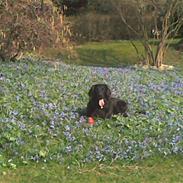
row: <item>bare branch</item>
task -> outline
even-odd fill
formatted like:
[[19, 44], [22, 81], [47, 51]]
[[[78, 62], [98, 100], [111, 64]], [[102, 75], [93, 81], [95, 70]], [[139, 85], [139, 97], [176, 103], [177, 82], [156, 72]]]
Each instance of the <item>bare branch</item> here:
[[[171, 36], [175, 36], [180, 28], [183, 24], [183, 12], [181, 8], [183, 4], [182, 0], [134, 0], [132, 4], [127, 4], [132, 7], [133, 5], [135, 7], [137, 15], [136, 20], [137, 18], [137, 23], [140, 29], [140, 32], [137, 32], [136, 27], [129, 23], [127, 20], [128, 19], [123, 12], [121, 8], [121, 4], [119, 2], [123, 3], [128, 1], [122, 0], [117, 0], [118, 4], [113, 3], [122, 21], [127, 27], [130, 31], [131, 31], [137, 36], [138, 36], [140, 43], [143, 45], [145, 52], [147, 60], [148, 61], [150, 60], [152, 63], [158, 67], [162, 64], [166, 50], [168, 47], [167, 39]], [[159, 33], [159, 40], [155, 53], [149, 41], [150, 40], [149, 29], [150, 26], [148, 24], [147, 17], [150, 17], [151, 14], [151, 25], [155, 24], [154, 25], [155, 29], [155, 33]], [[131, 42], [137, 53], [139, 56], [139, 52], [138, 49], [132, 40]], [[152, 7], [151, 12], [149, 12], [149, 7]]]
[[122, 21], [128, 28], [128, 29], [132, 31], [135, 35], [140, 36], [140, 33], [138, 32], [128, 23], [126, 18], [125, 17], [123, 13], [120, 5], [115, 3], [115, 1], [111, 0], [111, 2], [118, 12]]

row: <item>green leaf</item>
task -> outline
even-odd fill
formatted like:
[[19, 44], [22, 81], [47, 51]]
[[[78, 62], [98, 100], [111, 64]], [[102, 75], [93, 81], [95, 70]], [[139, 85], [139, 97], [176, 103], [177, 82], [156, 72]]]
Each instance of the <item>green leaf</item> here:
[[45, 158], [47, 154], [48, 153], [44, 150], [40, 150], [39, 155], [41, 157]]

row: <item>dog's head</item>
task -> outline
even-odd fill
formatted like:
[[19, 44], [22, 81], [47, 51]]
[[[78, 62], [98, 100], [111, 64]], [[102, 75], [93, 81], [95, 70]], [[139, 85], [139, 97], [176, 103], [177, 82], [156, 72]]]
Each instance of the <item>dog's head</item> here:
[[89, 94], [90, 99], [92, 100], [102, 108], [103, 108], [106, 102], [107, 101], [109, 100], [111, 96], [111, 92], [107, 85], [105, 84], [95, 84], [97, 85], [93, 85], [90, 90], [88, 94]]

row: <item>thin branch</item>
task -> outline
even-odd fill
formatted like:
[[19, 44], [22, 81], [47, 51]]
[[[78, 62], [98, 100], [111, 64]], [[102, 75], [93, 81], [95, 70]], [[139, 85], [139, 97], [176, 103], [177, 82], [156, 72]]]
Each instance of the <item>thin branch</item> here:
[[121, 7], [111, 0], [111, 1], [115, 7], [119, 14], [122, 21], [128, 28], [128, 29], [132, 31], [135, 35], [140, 36], [139, 32], [138, 32], [130, 25], [129, 24], [125, 18], [125, 17], [122, 12]]

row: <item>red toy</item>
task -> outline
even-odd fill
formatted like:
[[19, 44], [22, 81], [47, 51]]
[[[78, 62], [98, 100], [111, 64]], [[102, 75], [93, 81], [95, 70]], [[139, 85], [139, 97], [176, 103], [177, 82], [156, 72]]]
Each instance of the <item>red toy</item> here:
[[95, 123], [94, 119], [92, 118], [94, 117], [90, 117], [89, 116], [88, 121], [90, 125], [94, 125]]

